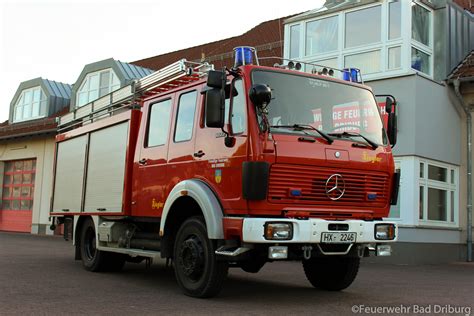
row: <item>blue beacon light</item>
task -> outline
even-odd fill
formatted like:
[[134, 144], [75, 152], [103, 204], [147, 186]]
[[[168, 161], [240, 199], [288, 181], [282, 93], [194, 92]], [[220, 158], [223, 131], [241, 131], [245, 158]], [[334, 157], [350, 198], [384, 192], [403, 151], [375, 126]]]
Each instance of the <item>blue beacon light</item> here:
[[360, 70], [356, 68], [346, 68], [342, 70], [343, 74], [343, 80], [352, 82], [361, 83], [361, 81], [359, 77], [360, 75]]
[[240, 46], [242, 47], [238, 47], [234, 48], [234, 53], [235, 57], [234, 66], [236, 68], [243, 65], [249, 65], [253, 64], [253, 56], [255, 53], [255, 48], [247, 46]]

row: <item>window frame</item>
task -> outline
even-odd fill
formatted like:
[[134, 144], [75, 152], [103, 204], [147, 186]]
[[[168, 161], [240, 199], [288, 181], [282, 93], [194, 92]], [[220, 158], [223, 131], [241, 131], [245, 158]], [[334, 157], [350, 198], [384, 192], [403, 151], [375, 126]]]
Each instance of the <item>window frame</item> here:
[[[113, 68], [107, 68], [99, 70], [93, 72], [87, 73], [83, 79], [76, 93], [76, 100], [75, 104], [76, 108], [82, 107], [94, 101], [99, 99], [108, 94], [119, 89], [120, 89], [121, 83], [119, 78], [116, 74]], [[102, 89], [101, 84], [101, 74], [109, 71], [109, 82], [108, 91], [109, 92], [100, 97], [100, 90]], [[90, 78], [97, 75], [99, 80], [97, 80], [98, 84], [97, 88], [92, 90], [88, 89], [87, 92], [82, 90], [87, 82], [89, 88], [90, 86]], [[80, 93], [87, 93], [87, 102], [83, 104], [80, 104]], [[91, 100], [89, 98], [90, 92], [97, 90], [97, 98]], [[116, 83], [114, 86], [114, 78], [116, 78], [118, 85]], [[115, 85], [118, 88], [112, 90]]]
[[[409, 36], [410, 40], [409, 53], [409, 58], [410, 62], [409, 64], [409, 68], [412, 73], [417, 73], [421, 75], [429, 78], [433, 78], [434, 68], [434, 51], [433, 47], [434, 39], [434, 20], [433, 9], [418, 0], [412, 0], [410, 4], [410, 20], [409, 18], [410, 25], [410, 29]], [[429, 32], [429, 46], [417, 41], [412, 38], [412, 9], [411, 11], [413, 5], [418, 5], [428, 11], [430, 15]], [[412, 54], [411, 53], [411, 48], [414, 48], [428, 55], [429, 55], [429, 65], [430, 73], [428, 74], [419, 70], [412, 68], [411, 61]]]
[[[424, 226], [458, 227], [459, 223], [459, 167], [427, 159], [417, 159], [417, 176], [418, 198], [420, 195], [420, 190], [422, 190], [423, 199], [424, 203], [423, 204], [422, 217], [420, 218], [419, 209], [419, 205], [417, 209], [418, 211], [418, 225]], [[446, 216], [447, 220], [435, 220], [429, 219], [428, 208], [429, 188], [446, 191]], [[446, 182], [429, 179], [428, 169], [430, 165], [433, 166], [446, 169], [447, 177]], [[423, 164], [423, 179], [420, 175], [420, 164]], [[452, 193], [453, 191], [454, 201], [451, 201]], [[452, 217], [455, 221], [450, 221]], [[454, 174], [454, 182], [452, 177]]]
[[173, 100], [172, 96], [169, 96], [162, 99], [160, 99], [154, 102], [149, 104], [147, 114], [147, 120], [145, 137], [144, 144], [143, 148], [154, 148], [164, 146], [169, 142], [169, 138], [171, 126], [169, 123], [166, 141], [164, 144], [149, 146], [148, 141], [149, 143], [149, 138], [151, 119], [151, 114], [153, 106], [159, 103], [161, 103], [169, 100], [171, 101], [170, 110], [170, 115], [169, 119], [171, 120], [172, 119], [173, 107]]
[[[399, 0], [400, 10], [400, 37], [389, 39], [390, 17], [390, 5], [398, 0], [385, 0], [383, 1], [360, 5], [340, 11], [326, 14], [322, 13], [318, 16], [297, 21], [285, 24], [285, 33], [284, 58], [317, 64], [324, 65], [324, 60], [336, 58], [338, 65], [337, 69], [343, 69], [346, 56], [378, 50], [380, 50], [380, 71], [369, 74], [362, 72], [363, 81], [379, 80], [418, 73], [422, 76], [433, 79], [434, 71], [433, 56], [434, 52], [432, 47], [427, 47], [413, 43], [412, 37], [412, 25], [411, 2], [407, 1]], [[348, 48], [344, 47], [345, 39], [345, 27], [346, 14], [353, 12], [373, 7], [376, 6], [381, 6], [381, 42], [372, 44]], [[306, 24], [315, 21], [329, 18], [334, 16], [338, 16], [338, 51], [328, 52], [312, 55], [306, 55], [306, 34], [307, 28]], [[413, 47], [430, 55], [430, 74], [426, 74], [411, 68], [411, 48]], [[295, 25], [300, 25], [300, 39], [299, 58], [289, 58], [289, 41], [285, 40], [289, 37], [289, 28]], [[400, 54], [399, 67], [389, 68], [389, 49], [400, 47]], [[416, 4], [421, 6], [431, 12], [430, 27], [430, 42], [433, 47], [434, 41], [434, 24], [433, 9], [417, 0]], [[305, 72], [311, 72], [312, 67], [306, 67]]]
[[[198, 107], [199, 98], [199, 94], [197, 89], [192, 89], [183, 92], [179, 94], [177, 98], [176, 107], [176, 113], [174, 123], [173, 139], [173, 143], [177, 144], [191, 141], [193, 139], [195, 132], [194, 130], [196, 126], [196, 115]], [[195, 92], [196, 96], [194, 104], [194, 110], [193, 121], [192, 132], [189, 139], [184, 140], [176, 141], [176, 135], [178, 123], [179, 114], [181, 97], [184, 95], [189, 94]]]
[[[15, 123], [28, 121], [43, 118], [48, 115], [48, 98], [43, 89], [40, 85], [29, 88], [23, 89], [17, 99], [13, 108], [12, 118], [12, 122]], [[40, 100], [38, 101], [39, 105], [39, 116], [33, 116], [33, 102], [34, 104], [33, 97], [35, 89], [40, 91]], [[31, 103], [19, 105], [19, 101], [23, 99], [25, 92], [31, 92]], [[28, 104], [31, 108], [31, 115], [27, 118], [24, 117], [24, 109]], [[16, 116], [17, 109], [20, 105], [23, 109], [22, 110], [22, 118], [18, 119]], [[45, 101], [45, 107], [44, 112], [45, 113], [41, 114], [41, 104]]]

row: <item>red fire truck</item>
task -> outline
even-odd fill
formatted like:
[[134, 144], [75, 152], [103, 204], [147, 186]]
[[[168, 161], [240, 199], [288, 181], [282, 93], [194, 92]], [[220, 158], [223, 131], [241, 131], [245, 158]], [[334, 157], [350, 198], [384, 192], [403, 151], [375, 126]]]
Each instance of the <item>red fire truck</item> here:
[[64, 223], [66, 239], [73, 238], [76, 260], [81, 260], [86, 271], [119, 271], [125, 263], [164, 258], [172, 262], [177, 282], [185, 294], [196, 297], [211, 297], [219, 292], [230, 267], [238, 267], [250, 273], [258, 272], [265, 263], [280, 260], [299, 260], [310, 283], [315, 287], [328, 290], [342, 290], [352, 283], [358, 271], [360, 259], [373, 252], [380, 257], [392, 254], [390, 244], [397, 239], [397, 225], [386, 221], [391, 203], [397, 199], [399, 176], [395, 173], [391, 148], [396, 142], [396, 118], [392, 98], [387, 98], [388, 123], [385, 128], [371, 88], [357, 82], [361, 75], [353, 69], [342, 69], [342, 79], [334, 78], [334, 69], [324, 69], [312, 74], [295, 70], [302, 65], [291, 62], [273, 67], [259, 66], [255, 51], [249, 47], [236, 48], [236, 64], [232, 69], [216, 70], [207, 63], [200, 64], [181, 60], [73, 111], [60, 119], [60, 133], [56, 139], [55, 175], [51, 211], [53, 226]]

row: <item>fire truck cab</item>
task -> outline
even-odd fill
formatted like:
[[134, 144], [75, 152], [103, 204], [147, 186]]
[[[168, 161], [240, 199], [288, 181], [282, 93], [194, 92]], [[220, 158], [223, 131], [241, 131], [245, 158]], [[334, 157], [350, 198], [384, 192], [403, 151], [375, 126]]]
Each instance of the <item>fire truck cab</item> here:
[[344, 81], [325, 74], [310, 74], [290, 69], [292, 64], [266, 67], [251, 64], [255, 51], [246, 47], [236, 49], [235, 68], [219, 71], [183, 60], [138, 81], [62, 118], [62, 132], [57, 137], [54, 185], [51, 214], [55, 223], [65, 223], [65, 236], [73, 239], [77, 257], [89, 271], [120, 270], [126, 262], [140, 262], [145, 259], [171, 259], [178, 284], [187, 296], [210, 297], [219, 292], [230, 267], [239, 267], [248, 272], [257, 273], [266, 263], [281, 260], [299, 260], [310, 283], [315, 287], [330, 290], [341, 290], [349, 286], [357, 275], [360, 259], [372, 252], [380, 256], [391, 255], [390, 243], [397, 240], [397, 224], [383, 220], [388, 214], [391, 201], [397, 200], [399, 176], [395, 173], [391, 147], [396, 142], [396, 118], [392, 99], [387, 98], [388, 125], [384, 127], [378, 106], [370, 88], [354, 81], [352, 69], [343, 71]]

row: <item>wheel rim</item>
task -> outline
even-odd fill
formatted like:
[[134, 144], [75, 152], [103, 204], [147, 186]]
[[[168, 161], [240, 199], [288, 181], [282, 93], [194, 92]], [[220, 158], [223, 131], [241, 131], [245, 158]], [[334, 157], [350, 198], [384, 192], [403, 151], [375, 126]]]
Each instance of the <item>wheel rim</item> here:
[[191, 281], [195, 282], [199, 280], [202, 276], [204, 272], [205, 261], [204, 256], [204, 250], [202, 242], [196, 235], [191, 235], [186, 238], [181, 244], [179, 248], [178, 257], [178, 264], [180, 269], [187, 278]]
[[95, 257], [97, 249], [96, 248], [96, 241], [95, 232], [93, 228], [89, 227], [86, 232], [85, 235], [84, 242], [84, 246], [85, 254], [88, 260], [92, 260]]

